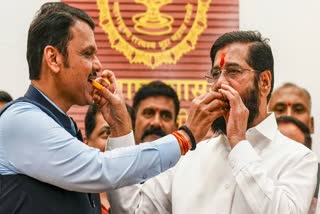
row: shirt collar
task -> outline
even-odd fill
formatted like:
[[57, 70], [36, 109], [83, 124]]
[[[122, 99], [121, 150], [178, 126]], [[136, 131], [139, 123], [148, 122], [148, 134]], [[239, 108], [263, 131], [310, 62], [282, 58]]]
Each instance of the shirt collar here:
[[[273, 140], [277, 132], [278, 128], [276, 121], [276, 119], [274, 113], [270, 113], [267, 117], [256, 126], [248, 129], [246, 133], [246, 138], [254, 148], [261, 150], [268, 144]], [[225, 145], [227, 150], [230, 151], [231, 149], [227, 138], [224, 134], [220, 134], [220, 135], [214, 138], [215, 139], [220, 140]]]
[[65, 112], [64, 112], [53, 102], [40, 90], [35, 86], [33, 85], [34, 88], [40, 93], [41, 93], [42, 96], [48, 101], [59, 111], [65, 115], [68, 116]]
[[278, 128], [277, 126], [276, 119], [274, 113], [270, 113], [267, 117], [256, 126], [251, 128], [247, 130], [246, 135], [251, 135], [251, 133], [254, 133], [263, 135], [263, 136], [271, 141], [274, 137], [276, 133]]
[[274, 113], [270, 113], [267, 117], [256, 126], [251, 128], [247, 130], [246, 135], [246, 139], [250, 142], [253, 147], [261, 148], [261, 149], [267, 144], [271, 143], [275, 136], [277, 132], [277, 126], [276, 119]]

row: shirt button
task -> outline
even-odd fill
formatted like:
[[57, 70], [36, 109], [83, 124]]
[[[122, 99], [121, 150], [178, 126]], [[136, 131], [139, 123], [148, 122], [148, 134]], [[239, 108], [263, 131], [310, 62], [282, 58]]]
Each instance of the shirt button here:
[[232, 160], [230, 163], [231, 165], [231, 167], [235, 167], [235, 161]]
[[147, 179], [147, 175], [145, 173], [143, 176], [143, 179]]
[[172, 167], [173, 165], [173, 163], [171, 161], [169, 164], [169, 167]]

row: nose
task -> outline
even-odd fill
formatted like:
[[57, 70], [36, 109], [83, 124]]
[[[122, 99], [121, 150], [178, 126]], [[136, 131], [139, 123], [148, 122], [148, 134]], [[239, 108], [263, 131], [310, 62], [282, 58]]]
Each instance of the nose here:
[[155, 127], [161, 127], [161, 118], [159, 113], [156, 113], [154, 116], [152, 122], [151, 120], [151, 125]]
[[224, 73], [221, 73], [219, 77], [214, 84], [211, 85], [211, 90], [214, 91], [219, 91], [217, 90], [222, 87], [220, 86], [223, 84], [229, 85], [228, 79], [224, 76]]
[[287, 107], [286, 114], [286, 116], [292, 116], [292, 111], [291, 107]]
[[96, 55], [95, 56], [93, 63], [93, 70], [96, 72], [100, 72], [102, 70], [102, 66], [100, 61]]

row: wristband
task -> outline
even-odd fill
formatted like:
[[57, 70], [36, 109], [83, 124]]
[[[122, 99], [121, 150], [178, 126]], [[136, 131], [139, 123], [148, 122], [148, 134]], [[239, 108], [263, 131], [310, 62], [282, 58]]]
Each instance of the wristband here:
[[174, 135], [178, 142], [181, 152], [182, 155], [185, 155], [189, 150], [189, 144], [187, 140], [186, 140], [184, 136], [177, 131], [175, 131], [171, 134]]
[[191, 131], [186, 125], [182, 125], [179, 129], [180, 130], [182, 130], [186, 132], [190, 139], [192, 146], [190, 150], [195, 150], [196, 148], [196, 142], [194, 136]]

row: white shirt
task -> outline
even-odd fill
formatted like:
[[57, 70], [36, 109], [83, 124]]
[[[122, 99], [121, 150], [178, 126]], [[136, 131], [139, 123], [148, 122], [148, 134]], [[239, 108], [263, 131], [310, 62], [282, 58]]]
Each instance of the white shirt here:
[[[134, 190], [139, 192], [137, 200], [126, 200], [125, 191], [121, 193], [124, 188], [111, 192], [111, 208], [120, 206], [131, 207], [134, 211], [114, 213], [155, 213], [192, 214], [222, 213], [241, 214], [264, 214], [307, 213], [312, 199], [316, 184], [317, 168], [317, 160], [314, 154], [304, 146], [284, 136], [278, 131], [274, 114], [271, 114], [257, 126], [249, 129], [246, 134], [246, 140], [239, 142], [231, 151], [227, 138], [222, 135], [216, 138], [200, 143], [194, 152], [188, 152], [186, 156], [180, 160], [175, 169], [161, 174], [154, 178], [147, 181], [141, 186]], [[133, 192], [134, 187], [128, 187]], [[136, 204], [127, 204], [131, 202], [136, 202]]]

